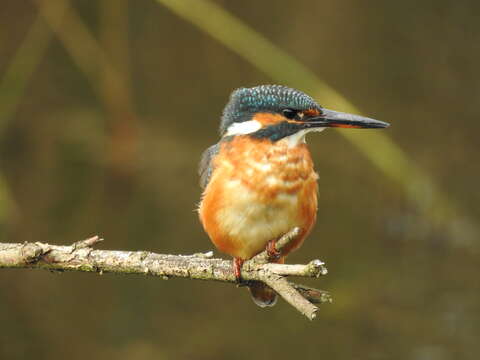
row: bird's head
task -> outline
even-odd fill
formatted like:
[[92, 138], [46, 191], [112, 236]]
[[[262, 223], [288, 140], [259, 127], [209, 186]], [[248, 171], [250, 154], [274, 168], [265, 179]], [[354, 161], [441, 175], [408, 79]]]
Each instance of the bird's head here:
[[221, 136], [249, 135], [254, 138], [271, 140], [273, 142], [286, 138], [294, 145], [303, 142], [306, 133], [313, 131], [321, 131], [328, 127], [361, 128], [384, 128], [390, 125], [387, 123], [361, 116], [334, 111], [323, 108], [311, 97], [300, 91], [280, 85], [263, 85], [250, 88], [241, 88], [234, 91], [231, 95], [230, 99], [223, 112], [220, 128]]

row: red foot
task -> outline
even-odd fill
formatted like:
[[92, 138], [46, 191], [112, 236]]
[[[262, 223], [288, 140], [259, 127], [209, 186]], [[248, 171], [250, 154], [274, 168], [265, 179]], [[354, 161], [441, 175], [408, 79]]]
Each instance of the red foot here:
[[266, 249], [268, 257], [272, 260], [278, 260], [281, 256], [281, 252], [276, 249], [276, 239], [273, 239], [268, 242], [266, 246]]
[[241, 280], [241, 268], [245, 260], [244, 260], [240, 258], [234, 258], [233, 261], [233, 269], [237, 282], [240, 282]]

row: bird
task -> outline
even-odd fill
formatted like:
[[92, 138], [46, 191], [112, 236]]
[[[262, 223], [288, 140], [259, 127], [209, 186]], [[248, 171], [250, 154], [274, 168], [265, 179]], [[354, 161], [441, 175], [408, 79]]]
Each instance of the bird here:
[[[199, 168], [200, 184], [203, 189], [198, 209], [200, 221], [212, 242], [220, 251], [233, 257], [232, 265], [236, 279], [241, 282], [241, 268], [244, 262], [266, 249], [271, 262], [282, 263], [290, 252], [300, 247], [316, 222], [317, 206], [318, 178], [305, 138], [307, 133], [324, 131], [328, 127], [347, 128], [376, 129], [389, 127], [388, 123], [365, 117], [326, 109], [304, 92], [282, 85], [261, 85], [253, 87], [235, 89], [223, 111], [220, 123], [220, 140], [205, 151], [202, 155]], [[272, 306], [276, 303], [277, 293], [262, 282], [253, 282], [248, 285], [253, 301], [261, 307]], [[277, 240], [296, 226], [300, 229], [298, 236], [279, 252], [275, 246]]]

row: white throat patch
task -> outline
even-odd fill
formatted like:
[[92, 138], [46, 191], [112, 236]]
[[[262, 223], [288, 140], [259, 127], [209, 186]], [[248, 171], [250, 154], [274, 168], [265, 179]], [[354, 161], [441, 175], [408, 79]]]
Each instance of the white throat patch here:
[[321, 127], [319, 128], [313, 128], [301, 130], [294, 134], [286, 137], [285, 139], [287, 142], [289, 147], [294, 147], [298, 145], [306, 142], [305, 139], [306, 134], [310, 132], [320, 132], [326, 129]]
[[237, 122], [236, 122], [229, 126], [228, 130], [224, 136], [240, 135], [245, 134], [253, 133], [262, 128], [262, 124], [259, 122], [255, 120], [249, 120], [251, 121]]

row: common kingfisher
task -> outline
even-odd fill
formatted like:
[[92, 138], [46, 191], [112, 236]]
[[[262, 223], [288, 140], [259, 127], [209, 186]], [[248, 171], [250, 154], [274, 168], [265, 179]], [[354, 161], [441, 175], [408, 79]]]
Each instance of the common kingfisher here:
[[[220, 125], [221, 141], [205, 150], [200, 163], [200, 181], [203, 191], [199, 209], [200, 220], [211, 240], [219, 250], [233, 256], [233, 268], [236, 278], [240, 281], [242, 263], [266, 249], [272, 262], [283, 263], [287, 254], [301, 246], [316, 221], [317, 206], [318, 176], [314, 169], [313, 162], [305, 140], [306, 133], [322, 131], [328, 127], [355, 128], [387, 128], [388, 123], [361, 116], [329, 110], [319, 105], [313, 98], [298, 90], [278, 85], [263, 85], [250, 88], [241, 88], [234, 91], [223, 112]], [[275, 305], [277, 296], [273, 289], [262, 283], [251, 283], [249, 287], [254, 302], [262, 307]], [[275, 247], [275, 241], [295, 227], [301, 228], [299, 236], [279, 253]]]

